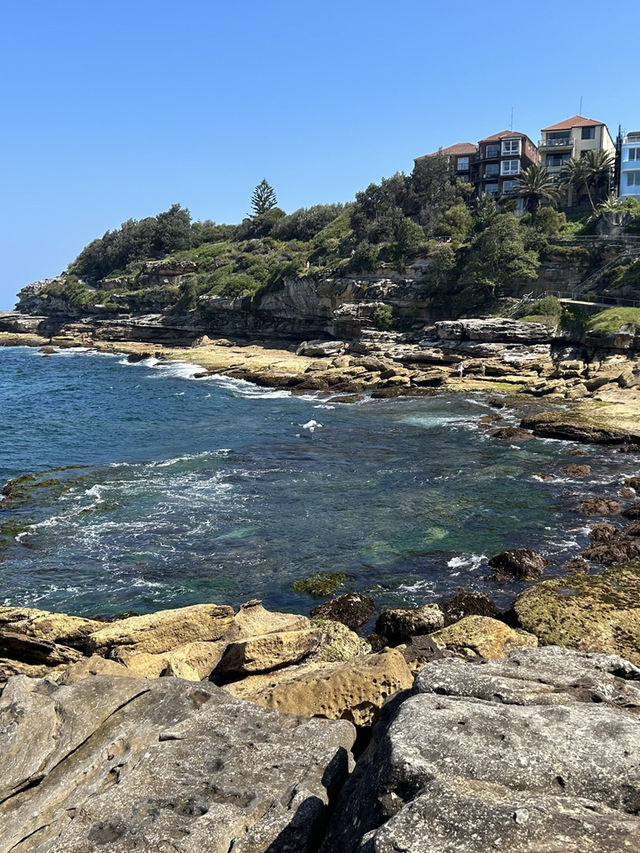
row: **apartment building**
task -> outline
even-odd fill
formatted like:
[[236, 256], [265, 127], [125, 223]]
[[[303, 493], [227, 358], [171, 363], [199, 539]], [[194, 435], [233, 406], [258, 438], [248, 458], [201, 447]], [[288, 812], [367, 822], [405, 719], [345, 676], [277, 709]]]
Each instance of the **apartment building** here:
[[417, 163], [437, 154], [447, 157], [451, 169], [454, 174], [466, 182], [470, 182], [471, 169], [478, 151], [478, 146], [472, 143], [466, 142], [461, 143], [457, 143], [446, 148], [442, 148], [435, 152], [415, 158], [413, 162]]
[[531, 165], [540, 163], [540, 158], [536, 147], [526, 134], [510, 130], [505, 130], [487, 137], [479, 141], [477, 154], [471, 174], [470, 182], [474, 184], [479, 195], [484, 193], [497, 196], [506, 194], [515, 188], [519, 174]]
[[619, 196], [637, 198], [640, 202], [640, 131], [629, 132], [626, 136], [622, 137], [620, 149], [619, 174]]
[[569, 160], [584, 157], [588, 151], [599, 150], [604, 150], [614, 156], [616, 152], [615, 145], [605, 124], [595, 120], [576, 115], [558, 123], [542, 129], [538, 147], [542, 160], [542, 165], [552, 175], [559, 176], [560, 170]]

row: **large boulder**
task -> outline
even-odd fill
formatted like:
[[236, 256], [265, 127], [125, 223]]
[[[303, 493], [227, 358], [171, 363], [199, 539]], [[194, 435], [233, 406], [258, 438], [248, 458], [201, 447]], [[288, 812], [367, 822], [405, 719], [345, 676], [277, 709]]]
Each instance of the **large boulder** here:
[[109, 654], [119, 647], [140, 652], [161, 653], [196, 640], [212, 641], [217, 640], [224, 636], [233, 626], [234, 612], [231, 607], [212, 604], [200, 604], [193, 606], [161, 611], [146, 615], [127, 618], [106, 625], [86, 636], [83, 641], [84, 648], [90, 653]]
[[640, 665], [640, 559], [627, 564], [592, 575], [573, 574], [569, 577], [544, 581], [528, 589], [516, 599], [513, 608], [521, 628], [537, 636], [542, 645], [559, 645], [584, 651], [618, 654]]
[[440, 602], [439, 606], [443, 614], [445, 626], [451, 625], [467, 616], [474, 615], [496, 618], [500, 615], [500, 610], [487, 594], [470, 590], [464, 586], [456, 587], [454, 595]]
[[391, 704], [373, 733], [373, 739], [346, 786], [321, 850], [325, 853], [390, 853], [401, 850], [413, 853], [484, 853], [490, 851], [580, 853], [618, 853], [640, 849], [640, 718], [640, 669], [619, 657], [581, 654], [558, 648], [517, 650], [507, 659], [475, 664], [452, 658], [435, 661], [424, 668], [416, 680], [414, 694], [396, 707]]
[[396, 650], [388, 650], [377, 654], [359, 656], [345, 662], [328, 663], [314, 662], [273, 672], [266, 675], [249, 676], [230, 684], [224, 688], [234, 695], [280, 711], [308, 716], [321, 716], [333, 719], [346, 719], [358, 725], [370, 725], [377, 719], [381, 706], [394, 694], [413, 685], [413, 677], [402, 654]]
[[412, 636], [428, 634], [444, 626], [444, 615], [438, 604], [432, 603], [417, 607], [407, 608], [390, 608], [383, 610], [376, 622], [375, 632], [388, 640], [391, 645], [395, 645], [409, 641]]
[[311, 611], [311, 616], [316, 618], [336, 621], [342, 623], [352, 630], [356, 630], [366, 623], [375, 611], [375, 604], [372, 598], [360, 593], [347, 593], [315, 607]]
[[177, 679], [143, 680], [113, 676], [95, 676], [64, 686], [18, 676], [9, 681], [0, 700], [0, 752], [4, 768], [0, 782], [0, 852], [82, 853], [99, 849], [141, 853], [170, 850], [185, 853], [227, 853], [231, 848], [246, 853], [271, 850], [287, 853], [315, 850], [327, 819], [327, 805], [347, 777], [355, 731], [349, 723], [291, 717], [238, 700], [211, 684], [194, 684]]
[[539, 644], [535, 636], [524, 631], [511, 628], [503, 622], [492, 618], [481, 616], [467, 616], [458, 622], [433, 633], [429, 636], [440, 649], [448, 649], [467, 656], [477, 655], [483, 658], [503, 658], [516, 648], [532, 648]]
[[539, 554], [528, 548], [517, 548], [502, 552], [492, 557], [488, 562], [489, 567], [493, 569], [498, 578], [514, 578], [518, 580], [534, 580], [541, 576], [545, 567], [550, 563]]
[[228, 644], [218, 665], [218, 674], [225, 675], [233, 674], [237, 676], [263, 672], [293, 664], [307, 657], [317, 650], [321, 641], [321, 631], [310, 629], [304, 629], [299, 631], [278, 632], [251, 637], [233, 642]]
[[38, 639], [73, 646], [81, 642], [87, 635], [104, 627], [102, 622], [84, 618], [32, 608], [10, 607], [0, 607], [0, 629], [23, 634]]

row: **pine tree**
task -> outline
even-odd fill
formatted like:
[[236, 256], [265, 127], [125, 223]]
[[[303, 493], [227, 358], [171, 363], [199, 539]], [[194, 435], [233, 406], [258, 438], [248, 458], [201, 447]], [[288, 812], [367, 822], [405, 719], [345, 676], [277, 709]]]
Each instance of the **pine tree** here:
[[254, 216], [260, 216], [276, 206], [277, 202], [276, 194], [272, 186], [264, 178], [256, 187], [251, 197], [251, 206]]

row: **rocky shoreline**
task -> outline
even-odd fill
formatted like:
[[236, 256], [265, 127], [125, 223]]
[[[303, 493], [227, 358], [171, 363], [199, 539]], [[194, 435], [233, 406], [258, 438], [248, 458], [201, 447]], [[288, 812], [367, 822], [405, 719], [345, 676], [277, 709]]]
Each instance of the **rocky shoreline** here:
[[370, 617], [372, 602], [357, 594], [342, 595], [318, 607], [314, 617], [266, 611], [256, 600], [235, 611], [226, 605], [206, 604], [102, 621], [20, 607], [0, 607], [0, 739], [5, 769], [0, 807], [0, 851], [90, 851], [94, 850], [269, 851], [487, 851], [509, 844], [514, 851], [537, 849], [581, 851], [639, 850], [640, 824], [640, 559], [592, 575], [532, 584], [503, 615], [486, 595], [459, 589], [452, 598], [418, 607], [382, 611], [368, 640], [354, 632]]

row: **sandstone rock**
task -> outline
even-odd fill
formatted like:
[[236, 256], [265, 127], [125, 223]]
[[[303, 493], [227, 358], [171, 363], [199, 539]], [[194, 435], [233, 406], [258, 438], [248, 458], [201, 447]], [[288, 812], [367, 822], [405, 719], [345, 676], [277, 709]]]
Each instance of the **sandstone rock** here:
[[390, 644], [395, 645], [405, 642], [415, 635], [424, 635], [444, 626], [444, 616], [438, 604], [427, 604], [419, 607], [409, 608], [392, 608], [383, 610], [376, 623], [375, 632], [387, 638]]
[[90, 633], [104, 627], [101, 622], [94, 620], [31, 608], [11, 607], [0, 607], [0, 630], [6, 630], [27, 635], [35, 638], [66, 645], [74, 646]]
[[251, 676], [225, 686], [224, 689], [236, 696], [280, 711], [308, 716], [322, 716], [331, 719], [346, 719], [358, 725], [370, 725], [375, 721], [384, 702], [400, 690], [407, 689], [413, 684], [413, 677], [401, 653], [395, 649], [358, 657], [344, 663], [312, 663], [275, 672], [268, 675]]
[[432, 635], [417, 635], [410, 638], [409, 643], [404, 646], [399, 648], [413, 675], [417, 675], [424, 665], [434, 660], [441, 659], [443, 654], [440, 648], [432, 638]]
[[229, 632], [230, 637], [247, 637], [282, 631], [293, 631], [310, 627], [310, 622], [308, 618], [299, 614], [284, 613], [266, 610], [260, 601], [254, 600], [242, 604], [233, 618], [234, 625]]
[[339, 622], [354, 630], [365, 624], [375, 611], [375, 604], [372, 598], [360, 593], [347, 593], [315, 607], [311, 611], [311, 616], [318, 619], [327, 619]]
[[46, 664], [31, 664], [8, 658], [0, 657], [0, 689], [4, 682], [12, 676], [21, 675], [27, 676], [31, 678], [41, 678], [46, 677], [53, 678], [57, 678], [61, 676], [67, 671], [67, 664], [48, 665]]
[[591, 475], [592, 470], [590, 465], [571, 464], [561, 468], [560, 471], [563, 475], [570, 477], [583, 477]]
[[637, 435], [629, 430], [599, 421], [594, 420], [586, 416], [573, 412], [541, 412], [524, 418], [519, 425], [523, 428], [530, 430], [537, 436], [594, 443], [615, 444], [640, 441], [640, 434]]
[[429, 635], [440, 649], [447, 649], [465, 654], [471, 653], [484, 658], [504, 658], [513, 650], [517, 648], [532, 648], [538, 646], [538, 641], [536, 637], [523, 631], [511, 628], [503, 622], [485, 616], [467, 616], [458, 622]]
[[496, 570], [498, 577], [504, 576], [515, 578], [519, 580], [533, 580], [538, 578], [543, 572], [544, 567], [550, 563], [540, 555], [528, 548], [517, 548], [502, 552], [492, 557], [488, 562], [489, 567]]
[[227, 645], [227, 639], [215, 642], [197, 641], [188, 643], [163, 653], [154, 654], [146, 652], [131, 651], [125, 647], [117, 647], [114, 651], [120, 661], [125, 664], [128, 670], [139, 677], [154, 678], [162, 676], [173, 676], [192, 681], [197, 681], [207, 677], [218, 664]]
[[100, 628], [84, 638], [83, 644], [87, 651], [104, 655], [121, 646], [141, 652], [159, 653], [175, 648], [188, 642], [199, 640], [211, 641], [220, 639], [232, 627], [234, 614], [231, 607], [212, 604], [201, 604], [170, 610], [158, 611], [152, 614], [124, 619]]
[[498, 617], [500, 610], [490, 597], [484, 593], [471, 591], [462, 586], [456, 588], [454, 596], [438, 603], [443, 614], [445, 626], [458, 622], [466, 616], [476, 615], [494, 618]]
[[140, 677], [135, 673], [122, 664], [102, 657], [98, 655], [93, 656], [83, 658], [67, 667], [61, 677], [54, 679], [60, 684], [69, 685], [88, 677], [96, 675], [112, 675], [130, 677]]
[[320, 632], [320, 643], [318, 649], [312, 654], [311, 659], [315, 661], [331, 662], [346, 661], [363, 654], [370, 653], [371, 647], [367, 640], [360, 637], [345, 625], [336, 621], [315, 618], [312, 622], [312, 627]]
[[278, 850], [287, 853], [314, 849], [326, 821], [328, 800], [341, 787], [349, 768], [349, 751], [356, 735], [349, 723], [289, 717], [238, 700], [210, 684], [194, 684], [176, 679], [145, 680], [93, 675], [67, 687], [19, 677], [10, 680], [0, 700], [0, 752], [4, 758], [0, 786], [0, 850], [21, 853], [38, 850], [59, 853], [113, 849], [121, 852], [181, 851], [187, 853]]
[[580, 510], [583, 514], [587, 515], [610, 516], [619, 514], [622, 508], [622, 504], [614, 499], [600, 498], [591, 498], [581, 501]]
[[79, 651], [62, 645], [21, 634], [5, 631], [0, 631], [0, 656], [27, 664], [53, 666], [79, 661], [83, 656]]
[[414, 853], [486, 853], [491, 850], [508, 850], [517, 853], [614, 853], [636, 849], [640, 831], [640, 780], [637, 771], [640, 754], [640, 720], [632, 711], [640, 709], [640, 670], [618, 656], [584, 655], [557, 648], [517, 650], [506, 660], [491, 660], [479, 665], [452, 658], [432, 662], [417, 675], [413, 696], [398, 705], [392, 702], [373, 732], [373, 740], [347, 783], [321, 849], [322, 853], [391, 853], [402, 850]]
[[319, 631], [311, 629], [304, 629], [299, 631], [277, 632], [235, 641], [228, 644], [218, 665], [217, 674], [221, 677], [232, 674], [249, 674], [267, 671], [295, 663], [307, 657], [318, 649], [321, 641], [321, 635]]
[[543, 324], [532, 322], [524, 322], [503, 318], [473, 319], [437, 322], [435, 326], [438, 337], [443, 340], [467, 340], [512, 343], [546, 343], [551, 341], [553, 336], [552, 330]]
[[514, 602], [514, 610], [521, 628], [536, 635], [542, 645], [559, 645], [584, 651], [618, 654], [640, 664], [640, 561], [636, 560], [625, 565], [588, 576], [576, 575], [566, 578], [544, 581], [523, 592]]

